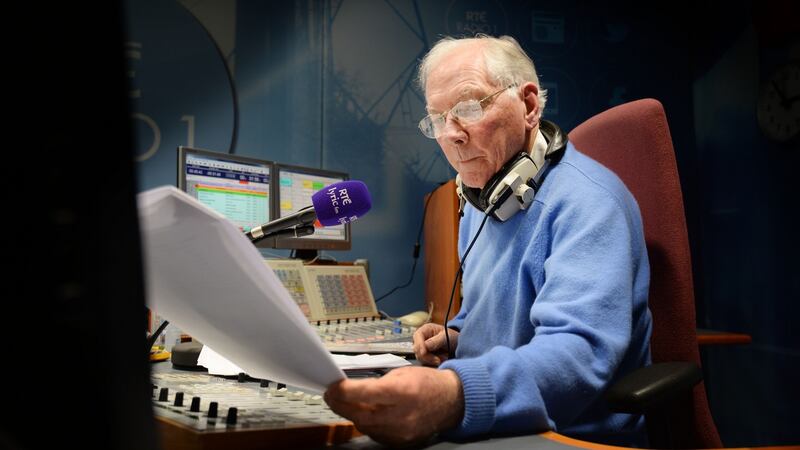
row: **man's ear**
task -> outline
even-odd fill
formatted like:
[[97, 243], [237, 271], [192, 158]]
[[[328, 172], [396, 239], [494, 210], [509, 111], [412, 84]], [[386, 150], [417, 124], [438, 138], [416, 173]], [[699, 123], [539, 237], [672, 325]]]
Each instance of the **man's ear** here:
[[526, 128], [530, 130], [537, 126], [539, 118], [539, 108], [540, 108], [538, 96], [538, 87], [532, 82], [526, 82], [521, 89], [522, 99], [526, 107], [526, 113], [525, 118], [526, 124]]

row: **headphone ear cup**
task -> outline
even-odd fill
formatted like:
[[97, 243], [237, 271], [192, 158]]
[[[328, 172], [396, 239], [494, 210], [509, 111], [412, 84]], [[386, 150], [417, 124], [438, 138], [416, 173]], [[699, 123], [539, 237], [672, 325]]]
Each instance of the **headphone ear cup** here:
[[483, 206], [483, 210], [486, 211], [492, 206], [491, 199], [495, 198], [498, 208], [507, 200], [511, 193], [510, 189], [506, 185], [501, 192], [497, 192], [498, 186], [501, 185], [505, 177], [517, 169], [522, 164], [526, 161], [533, 162], [528, 153], [524, 152], [520, 152], [510, 161], [503, 165], [499, 172], [492, 177], [480, 193], [480, 202]]
[[[490, 211], [493, 218], [502, 222], [507, 220], [520, 209], [526, 209], [532, 202], [551, 166], [559, 162], [567, 147], [568, 137], [556, 124], [546, 120], [540, 120], [540, 129], [548, 144], [545, 154], [545, 162], [541, 168], [537, 167], [530, 155], [526, 152], [520, 152], [513, 158], [504, 164], [499, 171], [489, 179], [483, 189], [472, 188], [464, 185], [459, 174], [456, 175], [457, 192], [460, 202], [460, 210], [466, 200], [480, 211], [485, 213]], [[517, 181], [511, 181], [517, 188], [513, 188], [508, 185], [509, 181], [503, 182], [506, 176], [513, 173]], [[520, 181], [528, 186], [532, 192], [525, 189], [519, 190]], [[495, 207], [490, 203], [491, 199], [495, 199]], [[519, 203], [512, 206], [510, 200]], [[497, 189], [502, 183], [503, 189]]]
[[481, 200], [481, 191], [480, 189], [463, 186], [462, 190], [465, 197], [467, 201], [481, 211], [485, 212], [487, 207]]
[[458, 195], [459, 205], [459, 212], [463, 213], [464, 202], [467, 201], [473, 206], [483, 211], [478, 201], [478, 197], [480, 196], [480, 190], [465, 185], [461, 178], [461, 174], [456, 174], [456, 194]]
[[485, 212], [486, 207], [482, 206], [480, 199], [481, 190], [479, 189], [469, 187], [463, 184], [460, 174], [456, 174], [456, 191], [459, 198], [460, 202], [467, 201], [480, 211]]
[[482, 190], [480, 190], [479, 200], [485, 212], [491, 205], [490, 199], [498, 185], [509, 172], [518, 164], [521, 159], [528, 157], [527, 153], [521, 152], [503, 165], [498, 172], [493, 175], [487, 182]]
[[493, 177], [487, 185], [483, 189], [479, 191], [478, 202], [481, 206], [481, 210], [486, 211], [490, 206], [489, 199], [490, 195], [494, 190], [495, 185], [496, 187], [496, 178]]

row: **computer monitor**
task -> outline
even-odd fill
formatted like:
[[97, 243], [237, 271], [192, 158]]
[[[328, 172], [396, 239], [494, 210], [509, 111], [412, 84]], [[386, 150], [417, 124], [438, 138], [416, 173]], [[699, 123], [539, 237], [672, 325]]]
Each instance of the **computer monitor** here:
[[[304, 207], [312, 205], [311, 197], [314, 193], [331, 184], [349, 179], [346, 173], [300, 166], [283, 164], [275, 164], [274, 207], [273, 214], [275, 218], [283, 217]], [[316, 228], [314, 234], [297, 238], [283, 238], [275, 241], [275, 248], [298, 250], [297, 256], [304, 259], [311, 257], [319, 250], [347, 250], [351, 248], [350, 228], [349, 224], [320, 228]]]
[[[274, 170], [274, 163], [270, 161], [180, 146], [178, 150], [178, 187], [204, 204], [210, 207], [230, 220], [244, 232], [269, 221], [273, 218], [271, 201], [272, 181]], [[270, 248], [274, 246], [274, 239], [263, 239], [254, 244], [261, 248]]]

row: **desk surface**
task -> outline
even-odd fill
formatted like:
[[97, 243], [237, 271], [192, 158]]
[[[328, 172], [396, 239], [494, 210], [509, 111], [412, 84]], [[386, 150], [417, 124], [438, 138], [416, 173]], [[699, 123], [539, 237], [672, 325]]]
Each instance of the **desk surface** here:
[[[552, 432], [548, 432], [537, 435], [533, 435], [509, 437], [489, 438], [472, 442], [435, 442], [422, 448], [433, 450], [446, 450], [457, 449], [461, 450], [498, 449], [505, 449], [514, 450], [518, 449], [535, 450], [561, 450], [578, 448], [611, 449], [616, 448], [610, 446], [588, 447], [577, 447], [566, 442], [560, 442], [557, 438], [562, 436]], [[336, 450], [375, 450], [387, 448], [373, 441], [369, 437], [363, 436], [354, 439], [347, 443], [333, 448]], [[596, 444], [586, 443], [592, 445]]]
[[[492, 450], [496, 449], [513, 450], [561, 450], [576, 449], [599, 450], [631, 450], [630, 448], [599, 444], [570, 438], [554, 432], [545, 432], [540, 434], [523, 436], [491, 438], [472, 442], [457, 443], [453, 442], [436, 442], [422, 448], [429, 450]], [[354, 439], [343, 445], [332, 448], [336, 450], [376, 450], [386, 448], [365, 436]], [[747, 450], [751, 449], [766, 450], [781, 450], [798, 449], [798, 446], [776, 446], [772, 447], [754, 447], [726, 448], [720, 450]]]
[[[210, 436], [205, 432], [194, 431], [171, 420], [156, 416], [164, 450], [187, 449], [193, 450], [239, 448], [253, 450], [279, 448], [292, 441], [281, 434], [262, 434], [248, 439], [248, 429], [238, 429], [229, 433], [223, 432]], [[540, 434], [509, 437], [491, 437], [471, 442], [459, 442], [433, 441], [420, 448], [435, 450], [523, 449], [550, 450], [582, 449], [593, 450], [618, 450], [627, 448], [593, 443], [570, 438], [554, 432], [545, 432]], [[323, 444], [322, 448], [338, 450], [368, 450], [386, 448], [364, 435], [345, 441], [349, 436], [358, 435], [349, 421], [330, 428], [334, 431], [347, 431], [347, 437], [337, 441], [344, 442], [337, 446], [328, 447]], [[204, 373], [179, 371], [173, 369], [170, 361], [151, 364], [152, 374], [165, 373], [187, 375]], [[760, 450], [775, 449], [786, 450], [799, 447], [787, 446], [783, 447], [759, 447]], [[254, 385], [258, 390], [258, 384], [245, 381], [236, 392], [245, 392], [245, 385]], [[320, 432], [319, 428], [299, 432]], [[320, 436], [319, 443], [326, 442], [325, 436]], [[329, 436], [328, 432], [322, 426], [322, 432]], [[249, 431], [257, 434], [257, 430]], [[192, 382], [187, 380], [187, 386]]]

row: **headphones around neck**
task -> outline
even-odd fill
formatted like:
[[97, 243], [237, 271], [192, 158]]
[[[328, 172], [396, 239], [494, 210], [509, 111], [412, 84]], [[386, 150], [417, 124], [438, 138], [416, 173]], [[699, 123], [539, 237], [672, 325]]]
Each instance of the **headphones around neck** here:
[[463, 208], [466, 200], [479, 210], [489, 214], [498, 221], [504, 222], [513, 216], [517, 211], [527, 209], [533, 200], [551, 166], [559, 161], [563, 155], [568, 142], [568, 137], [555, 123], [541, 119], [539, 128], [548, 144], [545, 154], [545, 160], [541, 168], [537, 167], [530, 155], [523, 150], [503, 165], [499, 171], [489, 179], [483, 189], [468, 187], [463, 184], [460, 175], [456, 175], [456, 190], [459, 197], [459, 214], [463, 216]]

